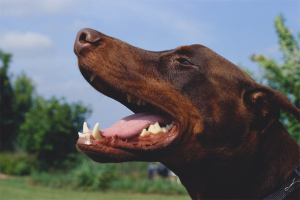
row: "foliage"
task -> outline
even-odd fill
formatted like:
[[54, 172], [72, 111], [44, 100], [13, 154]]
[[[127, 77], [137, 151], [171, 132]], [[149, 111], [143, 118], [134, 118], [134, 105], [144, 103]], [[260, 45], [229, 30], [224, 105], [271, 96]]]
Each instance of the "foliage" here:
[[13, 149], [14, 130], [13, 122], [14, 116], [13, 108], [14, 98], [13, 90], [10, 81], [8, 73], [9, 63], [11, 58], [11, 54], [7, 54], [3, 52], [0, 49], [0, 59], [2, 62], [2, 64], [0, 68], [0, 151]]
[[85, 190], [106, 190], [110, 188], [111, 184], [112, 181], [116, 180], [119, 174], [118, 175], [118, 170], [117, 165], [113, 164], [104, 164], [96, 163], [92, 161], [85, 159], [84, 159], [80, 165], [74, 170], [74, 174], [76, 187], [79, 187]]
[[30, 155], [23, 153], [14, 154], [8, 153], [0, 153], [0, 173], [2, 173], [10, 175], [28, 175], [32, 173], [38, 167], [38, 163], [35, 155]]
[[67, 174], [62, 174], [56, 175], [45, 173], [36, 173], [31, 176], [29, 183], [33, 185], [37, 185], [58, 188], [63, 188], [67, 189], [92, 191], [103, 190], [122, 192], [141, 193], [173, 194], [187, 194], [186, 188], [180, 184], [175, 184], [167, 180], [161, 179], [159, 178], [151, 181], [147, 180], [147, 163], [136, 162], [117, 164], [104, 164], [96, 163], [88, 159], [84, 159], [80, 165], [72, 171]]
[[25, 73], [20, 74], [22, 75], [17, 76], [16, 81], [15, 81], [13, 86], [14, 98], [14, 125], [15, 133], [19, 133], [19, 128], [22, 123], [24, 123], [25, 117], [25, 115], [30, 109], [33, 105], [33, 101], [35, 96], [35, 87], [31, 79], [27, 77]]
[[60, 174], [56, 175], [43, 172], [41, 173], [33, 173], [30, 180], [30, 184], [35, 185], [39, 185], [57, 188], [78, 189], [88, 191], [102, 190], [106, 190], [110, 188], [112, 182], [118, 179], [119, 172], [116, 164], [102, 164], [96, 163], [88, 159], [84, 159], [77, 167], [67, 174]]
[[[280, 49], [283, 54], [283, 63], [279, 63], [274, 60], [263, 55], [253, 55], [251, 60], [258, 62], [259, 65], [264, 68], [265, 71], [263, 79], [266, 81], [267, 85], [271, 87], [284, 93], [291, 101], [296, 107], [300, 109], [300, 53], [299, 46], [291, 31], [284, 25], [285, 20], [281, 14], [275, 20], [275, 25], [277, 33], [279, 39]], [[289, 113], [283, 112], [281, 116], [281, 120], [292, 137], [300, 144], [300, 125], [298, 121]], [[300, 38], [300, 33], [298, 34], [299, 38]]]
[[38, 155], [38, 158], [41, 163], [41, 169], [46, 170], [52, 167], [58, 168], [63, 166], [64, 161], [68, 159], [73, 154], [77, 152], [75, 146], [77, 139], [75, 135], [81, 128], [84, 118], [90, 114], [91, 110], [80, 103], [76, 103], [68, 104], [64, 99], [60, 100], [53, 98], [49, 100], [46, 100], [41, 97], [38, 97], [34, 100], [32, 108], [25, 114], [25, 121], [20, 127], [20, 131], [18, 134], [18, 142], [25, 151], [29, 153], [34, 153]]
[[123, 177], [118, 180], [119, 181], [114, 181], [112, 184], [111, 190], [112, 190], [120, 192], [126, 192], [139, 193], [148, 194], [152, 193], [161, 194], [178, 195], [187, 194], [187, 192], [184, 186], [180, 184], [175, 184], [167, 180], [159, 178], [155, 180], [150, 181], [146, 179], [132, 180], [131, 178], [127, 177]]

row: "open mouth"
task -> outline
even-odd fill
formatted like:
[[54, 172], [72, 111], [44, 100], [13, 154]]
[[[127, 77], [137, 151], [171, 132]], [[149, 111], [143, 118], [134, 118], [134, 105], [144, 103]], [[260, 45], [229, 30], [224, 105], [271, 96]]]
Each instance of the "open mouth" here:
[[106, 83], [94, 72], [81, 66], [80, 70], [85, 79], [97, 90], [105, 95], [118, 101], [134, 112], [135, 114], [126, 117], [118, 121], [110, 127], [99, 131], [99, 124], [97, 123], [92, 130], [89, 130], [86, 123], [83, 124], [83, 133], [79, 132], [79, 139], [77, 143], [77, 147], [84, 152], [84, 145], [95, 145], [103, 149], [103, 146], [110, 147], [115, 149], [148, 150], [160, 149], [169, 145], [176, 138], [178, 126], [177, 121], [171, 111], [165, 109], [162, 104], [151, 100], [154, 98], [147, 98], [146, 94], [140, 93], [133, 95], [133, 92], [124, 90], [117, 86], [112, 86]]

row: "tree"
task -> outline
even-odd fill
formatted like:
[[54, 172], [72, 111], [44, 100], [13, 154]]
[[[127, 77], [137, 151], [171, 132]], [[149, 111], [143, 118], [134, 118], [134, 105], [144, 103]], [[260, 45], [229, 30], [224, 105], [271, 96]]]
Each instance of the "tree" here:
[[20, 131], [18, 135], [18, 142], [25, 151], [29, 153], [33, 153], [38, 155], [38, 159], [41, 164], [41, 168], [45, 170], [51, 167], [59, 168], [68, 157], [71, 154], [77, 152], [75, 145], [78, 138], [77, 135], [78, 130], [80, 130], [85, 118], [91, 113], [91, 110], [80, 103], [73, 103], [69, 105], [64, 99], [60, 100], [53, 98], [49, 100], [46, 100], [41, 97], [37, 97], [34, 101], [33, 106], [25, 115], [25, 121], [20, 127]]
[[14, 130], [16, 134], [17, 135], [19, 131], [19, 128], [24, 121], [25, 119], [25, 115], [30, 109], [33, 105], [33, 101], [35, 96], [35, 87], [31, 79], [27, 77], [25, 73], [20, 74], [22, 75], [17, 76], [16, 81], [15, 80], [13, 87], [14, 97], [14, 113], [15, 111], [14, 118]]
[[[275, 20], [275, 26], [277, 34], [279, 39], [280, 49], [283, 54], [283, 64], [279, 63], [274, 60], [263, 55], [254, 55], [250, 58], [257, 63], [264, 68], [265, 72], [263, 77], [263, 81], [269, 86], [284, 93], [291, 101], [296, 107], [300, 109], [300, 53], [299, 46], [291, 31], [284, 25], [285, 20], [281, 14]], [[300, 144], [300, 125], [298, 121], [290, 114], [284, 111], [281, 116], [281, 120], [293, 138]], [[298, 36], [300, 40], [300, 31]]]
[[9, 54], [5, 53], [0, 50], [0, 59], [2, 62], [2, 64], [0, 68], [0, 149], [1, 151], [6, 150], [12, 150], [13, 148], [13, 140], [15, 135], [14, 132], [14, 126], [13, 122], [14, 116], [13, 106], [14, 98], [13, 90], [10, 82], [10, 78], [8, 74], [9, 63], [11, 58], [11, 54]]

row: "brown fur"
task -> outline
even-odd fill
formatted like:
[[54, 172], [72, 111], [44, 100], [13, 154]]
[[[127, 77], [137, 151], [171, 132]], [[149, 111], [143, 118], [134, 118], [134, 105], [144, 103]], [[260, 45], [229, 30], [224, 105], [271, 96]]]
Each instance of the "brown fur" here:
[[[119, 40], [108, 36], [91, 29], [83, 29], [78, 33], [75, 43], [74, 50], [78, 58], [79, 68], [84, 77], [89, 81], [92, 71], [98, 75], [91, 84], [95, 89], [125, 105], [134, 112], [144, 112], [158, 109], [172, 118], [175, 122], [175, 127], [165, 136], [156, 141], [136, 142], [124, 142], [116, 137], [106, 138], [100, 142], [78, 140], [77, 148], [97, 162], [154, 161], [159, 161], [177, 174], [193, 199], [261, 199], [280, 187], [292, 174], [294, 170], [300, 163], [300, 147], [291, 137], [279, 121], [280, 109], [284, 109], [291, 113], [299, 120], [300, 111], [281, 93], [265, 86], [256, 83], [242, 70], [227, 60], [206, 47], [199, 45], [182, 46], [173, 50], [158, 52], [152, 52], [137, 48]], [[148, 102], [151, 106], [143, 108], [133, 104], [128, 104], [125, 97], [128, 93]], [[299, 197], [299, 189], [292, 194], [295, 199]]]

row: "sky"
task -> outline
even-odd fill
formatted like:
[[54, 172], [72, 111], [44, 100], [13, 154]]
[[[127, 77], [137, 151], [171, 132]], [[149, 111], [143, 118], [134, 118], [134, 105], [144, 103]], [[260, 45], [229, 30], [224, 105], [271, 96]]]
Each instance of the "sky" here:
[[201, 44], [208, 47], [237, 65], [246, 67], [257, 74], [262, 73], [261, 68], [255, 63], [250, 60], [251, 55], [260, 53], [280, 61], [282, 57], [279, 49], [278, 40], [274, 26], [274, 19], [281, 13], [286, 20], [285, 24], [292, 32], [296, 36], [300, 30], [300, 0], [150, 0], [83, 0], [0, 0], [0, 49], [13, 55], [9, 71], [14, 78], [23, 72], [35, 82], [37, 93], [48, 99], [54, 96], [58, 98], [64, 97], [69, 103], [81, 101], [86, 105], [91, 105], [93, 113], [87, 121], [91, 129], [99, 121], [100, 129], [107, 128], [118, 120], [133, 113], [123, 105], [99, 93], [88, 84], [81, 75], [78, 69], [76, 56], [73, 52], [74, 43], [77, 32], [83, 28], [92, 28], [105, 34], [122, 40], [130, 44], [147, 50], [156, 51], [173, 49], [181, 45]]

